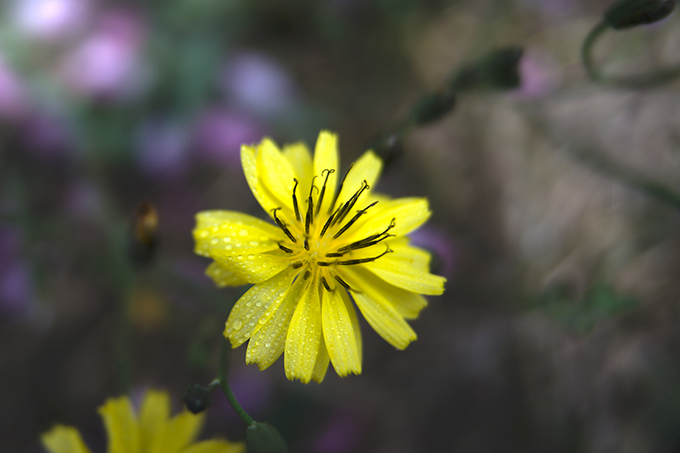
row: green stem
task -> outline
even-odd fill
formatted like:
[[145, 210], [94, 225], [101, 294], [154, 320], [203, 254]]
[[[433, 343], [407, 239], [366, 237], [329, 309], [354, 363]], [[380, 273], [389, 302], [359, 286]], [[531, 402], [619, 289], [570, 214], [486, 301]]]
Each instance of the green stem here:
[[598, 40], [610, 27], [606, 22], [600, 21], [588, 34], [583, 43], [581, 50], [581, 56], [582, 62], [590, 79], [597, 83], [623, 88], [637, 88], [635, 89], [650, 87], [669, 82], [680, 76], [680, 64], [678, 64], [652, 72], [635, 76], [606, 76], [594, 65], [592, 56], [594, 45]]
[[[226, 378], [227, 370], [227, 362], [229, 345], [226, 339], [222, 339], [222, 347], [218, 380], [222, 390], [230, 404], [240, 418], [248, 425], [253, 425], [256, 423], [254, 419], [248, 415], [246, 411], [242, 407], [236, 398], [231, 389]], [[211, 386], [215, 384], [214, 380]]]

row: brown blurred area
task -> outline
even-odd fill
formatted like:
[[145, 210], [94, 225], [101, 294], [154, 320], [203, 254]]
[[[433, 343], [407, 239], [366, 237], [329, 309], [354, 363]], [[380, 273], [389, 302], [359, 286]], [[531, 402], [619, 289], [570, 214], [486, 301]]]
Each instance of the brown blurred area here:
[[[412, 324], [419, 338], [404, 351], [396, 351], [362, 321], [364, 344], [363, 374], [339, 379], [331, 368], [323, 384], [306, 386], [285, 380], [282, 360], [263, 372], [244, 364], [245, 347], [231, 352], [230, 374], [235, 393], [253, 417], [276, 425], [295, 452], [455, 452], [459, 453], [532, 452], [680, 452], [680, 218], [677, 208], [634, 184], [643, 180], [680, 194], [680, 93], [678, 81], [642, 89], [616, 88], [590, 82], [580, 62], [580, 44], [610, 3], [602, 1], [536, 0], [431, 1], [339, 0], [280, 2], [261, 0], [222, 5], [217, 2], [93, 2], [77, 30], [55, 45], [21, 25], [19, 12], [7, 37], [0, 37], [0, 56], [28, 99], [23, 110], [3, 113], [3, 74], [0, 78], [0, 426], [1, 451], [40, 452], [39, 435], [57, 422], [79, 427], [92, 451], [104, 451], [107, 443], [95, 409], [128, 382], [134, 399], [145, 387], [168, 388], [179, 410], [183, 389], [190, 383], [207, 384], [215, 377], [221, 332], [231, 305], [246, 288], [218, 289], [202, 273], [208, 262], [194, 255], [191, 234], [194, 213], [211, 208], [261, 214], [240, 170], [236, 137], [251, 143], [268, 134], [280, 144], [303, 140], [312, 146], [320, 128], [338, 132], [343, 169], [378, 138], [397, 127], [419, 98], [442, 87], [457, 68], [501, 46], [522, 46], [521, 85], [516, 89], [459, 92], [453, 112], [437, 122], [411, 130], [402, 137], [402, 154], [386, 168], [377, 190], [395, 196], [426, 196], [434, 216], [412, 239], [433, 251], [433, 269], [448, 278], [446, 288]], [[111, 86], [68, 79], [58, 59], [97, 33], [96, 27], [111, 10], [136, 17], [137, 62], [145, 71], [139, 90], [121, 97]], [[658, 24], [604, 35], [594, 55], [609, 73], [640, 73], [680, 61], [678, 12]], [[143, 200], [152, 204], [158, 214], [157, 245], [152, 261], [135, 263], [128, 250], [136, 210]], [[217, 395], [203, 435], [243, 440], [245, 426]], [[57, 130], [31, 127], [48, 113], [56, 118]], [[47, 148], [41, 139], [60, 132], [68, 138]]]

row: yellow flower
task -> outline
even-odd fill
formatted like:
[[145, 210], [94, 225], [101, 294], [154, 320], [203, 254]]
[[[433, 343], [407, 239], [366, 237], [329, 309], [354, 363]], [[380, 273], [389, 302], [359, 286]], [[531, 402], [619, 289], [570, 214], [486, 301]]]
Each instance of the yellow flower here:
[[304, 383], [314, 380], [322, 382], [330, 360], [339, 376], [362, 372], [362, 341], [353, 301], [376, 332], [398, 349], [404, 349], [417, 336], [405, 319], [415, 319], [428, 302], [420, 294], [437, 295], [443, 293], [445, 278], [429, 274], [430, 253], [410, 245], [405, 235], [422, 225], [430, 215], [427, 200], [422, 198], [390, 199], [372, 192], [382, 168], [382, 161], [370, 150], [351, 166], [338, 185], [337, 135], [322, 131], [318, 137], [313, 160], [305, 144], [284, 145], [283, 152], [268, 138], [256, 146], [242, 146], [241, 159], [247, 181], [256, 199], [273, 220], [275, 225], [245, 214], [229, 211], [207, 211], [197, 214], [197, 225], [193, 232], [196, 243], [195, 253], [215, 259], [206, 272], [220, 286], [255, 284], [235, 304], [226, 323], [224, 334], [235, 348], [249, 340], [246, 356], [247, 363], [257, 363], [261, 369], [267, 368], [285, 351], [285, 369], [288, 379], [299, 379]]
[[[195, 415], [185, 410], [180, 414], [170, 418], [170, 399], [166, 392], [148, 390], [143, 399], [138, 418], [133, 409], [128, 397], [113, 398], [106, 401], [98, 410], [104, 421], [109, 440], [108, 453], [245, 453], [244, 443], [231, 443], [219, 440], [210, 440], [193, 443], [203, 422], [203, 414]], [[90, 451], [83, 441], [77, 429], [57, 424], [49, 431], [43, 434], [41, 438], [43, 446], [51, 453], [89, 453]]]

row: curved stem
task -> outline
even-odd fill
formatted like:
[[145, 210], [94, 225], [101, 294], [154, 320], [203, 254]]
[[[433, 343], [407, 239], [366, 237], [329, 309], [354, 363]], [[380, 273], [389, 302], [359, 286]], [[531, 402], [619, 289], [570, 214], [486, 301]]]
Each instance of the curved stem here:
[[[228, 354], [227, 354], [229, 346], [227, 340], [223, 338], [222, 341], [222, 349], [220, 359], [220, 363], [218, 379], [220, 386], [228, 401], [239, 417], [249, 426], [255, 424], [255, 420], [247, 414], [247, 413], [242, 407], [236, 398], [231, 389], [226, 378], [227, 370], [227, 360]], [[212, 386], [215, 381], [213, 381]]]
[[668, 82], [680, 76], [680, 64], [678, 64], [652, 72], [635, 76], [605, 76], [597, 69], [593, 62], [592, 56], [594, 45], [603, 33], [607, 31], [610, 27], [606, 22], [601, 21], [590, 31], [583, 43], [581, 50], [581, 59], [588, 75], [594, 82], [622, 88], [642, 88], [654, 86]]

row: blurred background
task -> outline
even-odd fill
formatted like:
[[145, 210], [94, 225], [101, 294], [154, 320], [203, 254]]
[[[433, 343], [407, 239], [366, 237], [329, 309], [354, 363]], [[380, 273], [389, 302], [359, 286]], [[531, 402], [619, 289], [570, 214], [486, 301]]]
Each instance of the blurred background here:
[[[339, 133], [343, 167], [375, 145], [388, 162], [378, 190], [394, 196], [428, 196], [435, 214], [412, 240], [434, 252], [433, 271], [449, 278], [444, 296], [430, 298], [430, 306], [412, 324], [420, 338], [404, 351], [395, 351], [364, 323], [364, 374], [340, 379], [331, 368], [321, 385], [287, 382], [281, 359], [267, 371], [244, 365], [245, 346], [230, 352], [229, 380], [244, 407], [255, 418], [277, 426], [294, 452], [680, 452], [680, 85], [677, 82], [633, 91], [590, 82], [580, 61], [579, 48], [610, 2], [597, 0], [6, 0], [0, 4], [0, 438], [3, 452], [40, 452], [39, 435], [57, 422], [77, 426], [94, 452], [105, 452], [107, 439], [95, 408], [127, 387], [138, 397], [145, 388], [164, 388], [171, 392], [178, 411], [187, 384], [208, 384], [217, 375], [220, 335], [231, 306], [246, 287], [220, 290], [203, 273], [208, 261], [193, 254], [194, 213], [206, 209], [238, 210], [262, 216], [240, 170], [239, 147], [268, 135], [279, 143], [305, 141], [312, 146], [321, 128]], [[595, 58], [611, 74], [643, 73], [680, 60], [680, 25], [676, 11], [666, 21], [622, 32], [610, 32], [596, 45]], [[494, 70], [488, 80], [470, 79], [432, 118], [401, 127], [430, 93], [446, 93], [453, 77], [494, 50], [517, 45], [524, 52]], [[216, 391], [204, 435], [243, 440], [245, 425]], [[510, 83], [497, 82], [494, 71], [508, 71]]]

